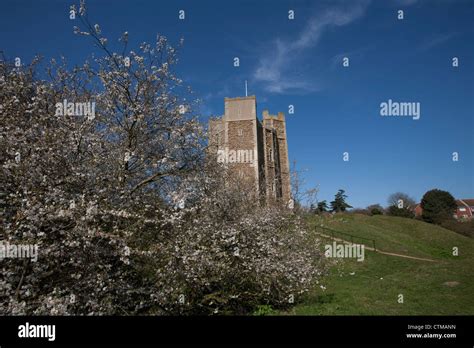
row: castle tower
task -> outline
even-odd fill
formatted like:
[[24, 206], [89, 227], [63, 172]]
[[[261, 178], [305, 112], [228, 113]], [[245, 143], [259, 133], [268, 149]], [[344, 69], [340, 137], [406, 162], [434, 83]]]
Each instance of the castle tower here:
[[247, 96], [249, 97], [225, 98], [225, 112], [221, 119], [210, 120], [209, 126], [211, 138], [219, 153], [224, 156], [224, 162], [231, 172], [236, 175], [248, 185], [254, 186], [257, 193], [261, 193], [263, 182], [262, 167], [263, 169], [263, 148], [261, 145], [261, 125], [257, 118], [256, 109], [256, 96]]
[[275, 116], [269, 115], [268, 111], [263, 111], [263, 119], [261, 123], [257, 117], [256, 96], [225, 98], [225, 114], [220, 118], [209, 120], [210, 147], [218, 152], [218, 159], [224, 157], [224, 161], [231, 172], [243, 179], [250, 185], [254, 186], [257, 193], [261, 196], [266, 198], [267, 203], [274, 201], [281, 201], [286, 204], [291, 197], [289, 165], [285, 118], [282, 112]]
[[287, 140], [285, 115], [280, 111], [277, 116], [269, 114], [267, 110], [263, 111], [264, 146], [266, 163], [265, 167], [267, 194], [268, 199], [276, 199], [280, 198], [284, 202], [288, 202], [291, 197], [290, 168], [289, 162]]

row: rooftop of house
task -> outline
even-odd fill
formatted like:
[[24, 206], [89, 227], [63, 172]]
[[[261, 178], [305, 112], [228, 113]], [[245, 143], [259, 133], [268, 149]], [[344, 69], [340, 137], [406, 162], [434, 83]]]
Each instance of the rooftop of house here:
[[[457, 206], [460, 207], [466, 207], [466, 205], [471, 206], [469, 207], [474, 207], [474, 199], [459, 199], [455, 200]], [[420, 206], [421, 208], [421, 203], [422, 202], [418, 203], [414, 206], [416, 207]]]
[[474, 207], [474, 199], [460, 199], [464, 202], [471, 207]]

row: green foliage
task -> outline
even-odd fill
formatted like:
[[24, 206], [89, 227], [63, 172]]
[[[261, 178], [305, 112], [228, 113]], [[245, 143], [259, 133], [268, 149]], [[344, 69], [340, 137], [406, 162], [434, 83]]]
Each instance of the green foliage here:
[[319, 213], [326, 212], [328, 211], [328, 207], [327, 202], [328, 201], [324, 200], [320, 202], [318, 202], [317, 208], [317, 212]]
[[453, 215], [457, 207], [454, 197], [448, 192], [437, 189], [433, 189], [425, 193], [421, 201], [421, 207], [423, 210], [422, 215], [422, 219], [427, 222], [431, 223], [440, 224], [444, 221], [453, 219]]
[[398, 192], [391, 194], [388, 199], [388, 205], [391, 206], [396, 206], [400, 208], [413, 208], [417, 205], [416, 204], [415, 200], [407, 194], [402, 192]]
[[383, 211], [377, 208], [374, 208], [370, 210], [371, 215], [383, 215]]
[[383, 215], [384, 210], [383, 207], [378, 204], [372, 204], [374, 205], [370, 205], [367, 207], [367, 211], [368, 211], [370, 215]]
[[353, 207], [346, 203], [346, 201], [347, 195], [343, 194], [345, 193], [345, 191], [341, 189], [336, 193], [334, 201], [331, 202], [331, 210], [335, 212], [342, 212], [346, 211], [347, 208], [351, 208]]
[[414, 212], [411, 209], [407, 208], [399, 208], [396, 206], [393, 205], [389, 207], [387, 211], [387, 214], [391, 216], [395, 216], [409, 218], [414, 218], [415, 216]]
[[463, 222], [452, 219], [450, 220], [446, 220], [441, 223], [441, 226], [445, 228], [455, 232], [469, 237], [474, 238], [474, 220]]
[[256, 307], [258, 308], [253, 312], [254, 317], [255, 316], [261, 316], [270, 315], [274, 313], [274, 310], [271, 305], [260, 305]]

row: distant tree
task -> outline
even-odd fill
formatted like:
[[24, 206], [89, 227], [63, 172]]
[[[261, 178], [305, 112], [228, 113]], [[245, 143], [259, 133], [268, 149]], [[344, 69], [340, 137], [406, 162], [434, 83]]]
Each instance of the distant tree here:
[[341, 189], [336, 193], [334, 201], [331, 202], [331, 210], [334, 212], [342, 212], [346, 211], [347, 208], [351, 208], [353, 207], [346, 203], [346, 201], [347, 195], [343, 194], [345, 193], [345, 191]]
[[416, 204], [415, 200], [408, 195], [408, 194], [400, 192], [396, 192], [396, 193], [391, 194], [388, 199], [388, 202], [389, 206], [395, 206], [401, 209], [405, 208], [410, 209], [414, 209], [416, 205]]
[[383, 215], [383, 211], [384, 211], [383, 207], [379, 204], [372, 204], [374, 205], [370, 205], [366, 208], [370, 215]]
[[399, 208], [399, 207], [395, 205], [391, 205], [387, 210], [387, 214], [391, 216], [395, 216], [409, 218], [414, 218], [415, 216], [415, 214], [413, 210], [407, 207], [403, 208]]
[[389, 196], [388, 201], [389, 206], [387, 210], [387, 215], [409, 218], [415, 218], [414, 210], [416, 206], [415, 200], [405, 193], [400, 192], [396, 192]]
[[314, 204], [317, 200], [317, 196], [319, 189], [316, 187], [304, 188], [309, 186], [306, 184], [305, 175], [306, 170], [298, 170], [296, 161], [293, 161], [293, 165], [290, 169], [291, 191], [291, 198], [293, 201], [293, 211], [297, 213], [305, 209], [303, 203], [304, 201], [306, 204]]
[[317, 211], [318, 213], [327, 212], [329, 208], [327, 204], [327, 202], [328, 201], [324, 200], [320, 202], [319, 201], [317, 207]]
[[421, 201], [422, 215], [422, 219], [427, 222], [431, 223], [440, 224], [444, 221], [451, 220], [453, 219], [453, 215], [457, 207], [456, 203], [454, 198], [449, 192], [437, 189], [433, 189], [425, 193]]

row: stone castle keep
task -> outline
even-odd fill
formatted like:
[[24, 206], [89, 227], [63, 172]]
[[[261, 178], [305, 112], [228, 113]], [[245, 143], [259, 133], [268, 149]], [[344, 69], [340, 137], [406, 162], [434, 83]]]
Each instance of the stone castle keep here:
[[254, 186], [259, 194], [266, 198], [266, 202], [281, 201], [286, 204], [291, 200], [290, 175], [285, 117], [280, 111], [277, 115], [270, 115], [267, 110], [263, 110], [261, 122], [257, 116], [256, 96], [234, 98], [225, 98], [225, 112], [223, 117], [209, 120], [210, 150], [217, 153], [219, 162], [224, 162], [231, 171], [247, 183]]

